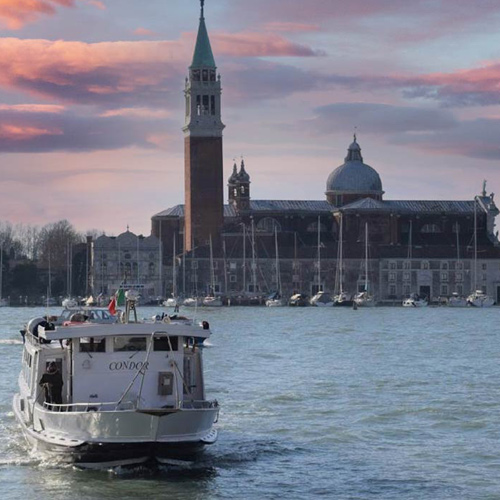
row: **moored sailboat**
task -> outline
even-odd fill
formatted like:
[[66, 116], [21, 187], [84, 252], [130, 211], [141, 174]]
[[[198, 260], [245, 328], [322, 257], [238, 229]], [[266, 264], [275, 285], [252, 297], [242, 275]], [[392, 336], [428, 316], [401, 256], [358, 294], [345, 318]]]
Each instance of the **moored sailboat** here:
[[376, 305], [376, 301], [373, 295], [369, 291], [369, 284], [368, 249], [368, 223], [365, 223], [365, 251], [364, 274], [365, 278], [364, 283], [364, 290], [358, 293], [354, 298], [355, 304], [359, 307], [373, 307]]
[[210, 235], [210, 277], [211, 281], [209, 294], [202, 300], [202, 305], [206, 307], [222, 307], [223, 303], [221, 298], [215, 295], [215, 273], [213, 253], [212, 237]]
[[333, 305], [333, 300], [330, 293], [324, 291], [322, 286], [321, 279], [321, 223], [319, 215], [318, 217], [318, 223], [317, 246], [317, 286], [318, 288], [316, 293], [310, 300], [310, 305], [318, 307], [329, 307]]
[[477, 256], [478, 252], [477, 229], [477, 196], [474, 199], [474, 258], [473, 267], [473, 281], [474, 287], [472, 292], [467, 298], [467, 302], [469, 306], [480, 308], [492, 307], [495, 303], [494, 299], [489, 296], [482, 290], [478, 289], [477, 282]]
[[[423, 307], [428, 307], [428, 302], [427, 297], [421, 297], [417, 292], [411, 292], [409, 296], [403, 300], [402, 305], [404, 307], [414, 307], [418, 308]], [[407, 265], [410, 275], [410, 289], [411, 287], [411, 277], [412, 269], [411, 271], [412, 255], [412, 233], [413, 227], [412, 220], [410, 220], [409, 232], [408, 249], [408, 256], [407, 260], [408, 266]]]
[[279, 259], [278, 246], [277, 227], [275, 225], [275, 264], [276, 278], [277, 290], [274, 294], [270, 295], [264, 304], [268, 307], [282, 307], [286, 305], [286, 301], [283, 299], [282, 294], [281, 281]]
[[338, 294], [334, 296], [333, 306], [338, 307], [352, 307], [354, 302], [352, 296], [346, 292], [343, 288], [343, 217], [341, 213], [340, 215], [339, 242], [338, 250], [337, 279], [337, 284]]

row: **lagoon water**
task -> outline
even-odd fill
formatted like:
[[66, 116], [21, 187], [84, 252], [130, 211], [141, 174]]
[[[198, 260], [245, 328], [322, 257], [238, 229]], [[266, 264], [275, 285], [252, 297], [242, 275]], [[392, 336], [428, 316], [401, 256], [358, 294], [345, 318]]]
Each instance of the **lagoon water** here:
[[[29, 454], [11, 410], [11, 398], [16, 389], [22, 349], [19, 328], [30, 318], [45, 313], [42, 309], [0, 308], [0, 344], [1, 366], [0, 389], [0, 499], [16, 499], [190, 499], [381, 499], [385, 500], [500, 499], [500, 308], [478, 309], [427, 308], [423, 309], [381, 308], [360, 310], [326, 308], [228, 308], [197, 311], [198, 319], [208, 319], [214, 332], [204, 353], [207, 394], [220, 402], [219, 439], [196, 465], [151, 470], [143, 467], [92, 472], [51, 465]], [[161, 308], [140, 308], [140, 315], [150, 317]]]

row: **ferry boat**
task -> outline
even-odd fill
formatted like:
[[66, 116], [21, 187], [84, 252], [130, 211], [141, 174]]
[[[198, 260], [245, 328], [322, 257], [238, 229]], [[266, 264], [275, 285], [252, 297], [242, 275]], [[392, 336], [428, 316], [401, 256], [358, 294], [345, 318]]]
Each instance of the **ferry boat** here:
[[35, 452], [64, 463], [70, 463], [83, 468], [103, 468], [144, 463], [150, 461], [165, 463], [194, 460], [206, 445], [217, 441], [217, 432], [213, 425], [218, 420], [219, 404], [205, 398], [201, 343], [211, 335], [208, 323], [196, 324], [185, 318], [174, 319], [157, 317], [156, 321], [107, 324], [85, 323], [56, 326], [41, 318], [32, 319], [23, 332], [24, 344], [21, 373], [19, 377], [19, 391], [13, 398], [13, 410], [27, 440]]

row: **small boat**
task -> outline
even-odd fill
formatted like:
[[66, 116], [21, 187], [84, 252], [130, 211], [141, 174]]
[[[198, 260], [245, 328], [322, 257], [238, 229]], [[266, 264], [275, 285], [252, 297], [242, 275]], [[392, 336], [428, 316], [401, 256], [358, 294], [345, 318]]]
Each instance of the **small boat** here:
[[203, 303], [202, 302], [201, 298], [195, 297], [188, 297], [190, 298], [186, 298], [183, 302], [183, 306], [188, 307], [196, 307], [201, 305]]
[[275, 292], [269, 296], [268, 297], [265, 302], [266, 307], [282, 307], [286, 305], [286, 301], [282, 297], [280, 293], [279, 292]]
[[454, 292], [451, 297], [449, 297], [446, 303], [447, 306], [452, 307], [467, 307], [468, 303], [466, 298], [462, 296], [458, 295], [458, 293]]
[[478, 273], [477, 269], [478, 261], [478, 250], [477, 227], [477, 197], [475, 197], [474, 202], [474, 253], [473, 276], [473, 282], [475, 291], [467, 297], [467, 303], [473, 307], [484, 308], [493, 306], [495, 303], [494, 299], [490, 297], [481, 290], [477, 288], [477, 277]]
[[492, 307], [495, 303], [495, 301], [481, 290], [477, 290], [467, 297], [467, 302], [470, 306], [475, 307], [481, 308]]
[[377, 304], [374, 296], [369, 293], [369, 278], [368, 280], [369, 272], [368, 249], [369, 248], [368, 241], [368, 223], [365, 223], [365, 251], [364, 274], [364, 291], [360, 292], [354, 296], [354, 304], [358, 307], [373, 307]]
[[310, 303], [312, 306], [323, 307], [329, 307], [333, 306], [333, 301], [331, 296], [329, 292], [319, 291], [318, 293], [311, 298]]
[[175, 308], [179, 306], [179, 302], [180, 302], [178, 298], [174, 296], [172, 296], [163, 302], [163, 306], [169, 308]]
[[67, 297], [63, 299], [61, 305], [63, 306], [61, 307], [67, 308], [76, 307], [78, 304], [77, 300], [71, 297]]
[[108, 324], [115, 323], [117, 322], [117, 316], [110, 313], [107, 307], [83, 306], [70, 306], [72, 307], [67, 307], [57, 316], [50, 316], [49, 320], [56, 325], [62, 325], [66, 323], [80, 323], [84, 322]]
[[336, 284], [338, 284], [338, 288], [336, 285], [336, 290], [340, 290], [338, 294], [334, 296], [333, 306], [338, 307], [352, 307], [354, 302], [352, 296], [346, 293], [343, 288], [343, 221], [343, 216], [344, 215], [340, 214], [339, 241], [338, 251]]
[[339, 294], [334, 297], [333, 306], [336, 307], [352, 307], [354, 303], [352, 296], [348, 295], [346, 292], [342, 291]]
[[376, 306], [376, 301], [374, 297], [367, 292], [359, 292], [354, 298], [354, 303], [359, 307], [372, 307]]
[[298, 294], [293, 294], [289, 301], [289, 305], [295, 307], [305, 307], [309, 305], [310, 305], [307, 296], [303, 294], [298, 293]]
[[212, 237], [210, 235], [210, 274], [211, 280], [210, 285], [209, 292], [207, 296], [203, 298], [202, 303], [203, 307], [222, 307], [223, 303], [221, 298], [216, 296], [215, 293], [216, 288], [215, 271], [214, 262], [212, 241]]
[[406, 299], [402, 302], [403, 307], [427, 307], [428, 303], [427, 298], [423, 297], [420, 297], [417, 293], [413, 293]]
[[13, 412], [32, 450], [44, 457], [84, 468], [96, 469], [139, 464], [154, 461], [167, 464], [194, 460], [206, 445], [216, 442], [217, 431], [214, 427], [219, 411], [218, 402], [206, 399], [203, 379], [201, 343], [211, 335], [208, 323], [197, 324], [184, 318], [176, 319], [168, 316], [158, 321], [146, 322], [128, 322], [129, 313], [136, 310], [126, 301], [126, 322], [117, 324], [96, 324], [86, 323], [58, 326], [48, 323], [42, 318], [33, 318], [22, 332], [24, 340], [22, 374], [19, 378], [19, 391], [13, 398]]
[[213, 295], [209, 295], [204, 298], [202, 302], [202, 306], [207, 307], [222, 307], [223, 303], [221, 298]]
[[276, 275], [277, 291], [270, 295], [267, 299], [265, 303], [266, 307], [282, 307], [286, 305], [286, 301], [282, 297], [281, 281], [280, 266], [277, 229], [276, 225], [274, 229], [275, 235], [275, 267]]

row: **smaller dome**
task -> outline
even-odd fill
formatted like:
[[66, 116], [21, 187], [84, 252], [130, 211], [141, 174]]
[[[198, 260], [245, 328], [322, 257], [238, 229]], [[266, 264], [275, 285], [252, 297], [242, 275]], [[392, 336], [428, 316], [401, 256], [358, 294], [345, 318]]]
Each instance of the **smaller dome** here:
[[327, 179], [326, 194], [366, 194], [383, 195], [382, 183], [379, 174], [370, 166], [364, 163], [361, 153], [361, 149], [357, 141], [356, 136], [354, 136], [354, 141], [349, 147], [347, 156], [344, 164], [335, 169]]
[[233, 166], [233, 171], [231, 175], [228, 180], [228, 184], [233, 185], [237, 183], [238, 179], [238, 175], [237, 166], [235, 162]]
[[240, 171], [237, 176], [237, 178], [239, 182], [248, 183], [250, 182], [250, 177], [248, 173], [246, 172], [245, 167], [244, 161], [242, 159], [241, 164], [241, 166]]

